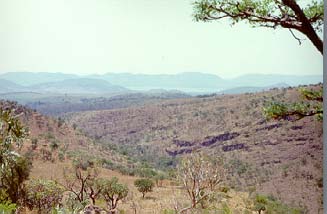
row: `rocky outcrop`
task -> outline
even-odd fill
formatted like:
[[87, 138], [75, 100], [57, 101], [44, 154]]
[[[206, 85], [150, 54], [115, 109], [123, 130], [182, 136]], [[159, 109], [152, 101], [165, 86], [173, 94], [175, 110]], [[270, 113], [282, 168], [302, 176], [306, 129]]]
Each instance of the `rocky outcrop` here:
[[231, 151], [238, 150], [246, 148], [245, 145], [246, 144], [240, 143], [239, 144], [227, 145], [222, 147], [222, 150], [225, 152]]
[[273, 129], [278, 128], [282, 126], [282, 124], [278, 123], [275, 124], [267, 125], [263, 127], [259, 128], [256, 129], [256, 132], [264, 130], [268, 130], [268, 131]]
[[221, 134], [217, 136], [211, 137], [210, 137], [201, 143], [202, 146], [210, 146], [216, 143], [230, 140], [235, 138], [239, 136], [240, 134], [236, 132], [228, 133], [230, 132], [222, 134]]

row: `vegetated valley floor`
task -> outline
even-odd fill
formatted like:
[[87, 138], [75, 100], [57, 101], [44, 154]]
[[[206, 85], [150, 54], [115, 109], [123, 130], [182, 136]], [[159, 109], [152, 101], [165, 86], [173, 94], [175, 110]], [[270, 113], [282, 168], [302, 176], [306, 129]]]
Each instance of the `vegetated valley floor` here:
[[[276, 120], [267, 121], [263, 115], [263, 107], [269, 101], [293, 102], [301, 100], [297, 87], [286, 89], [275, 89], [265, 92], [236, 95], [220, 95], [201, 98], [190, 98], [170, 100], [141, 106], [120, 109], [80, 112], [68, 114], [66, 117], [71, 125], [75, 124], [80, 130], [104, 148], [116, 148], [126, 156], [151, 163], [157, 168], [173, 167], [173, 163], [166, 160], [172, 160], [194, 151], [201, 151], [222, 159], [229, 170], [227, 181], [231, 187], [246, 191], [251, 188], [255, 188], [257, 192], [273, 195], [282, 201], [291, 205], [305, 207], [309, 213], [318, 213], [322, 206], [322, 160], [323, 156], [322, 145], [322, 122], [317, 121], [316, 117], [307, 117], [296, 121]], [[168, 164], [163, 166], [163, 162]]]

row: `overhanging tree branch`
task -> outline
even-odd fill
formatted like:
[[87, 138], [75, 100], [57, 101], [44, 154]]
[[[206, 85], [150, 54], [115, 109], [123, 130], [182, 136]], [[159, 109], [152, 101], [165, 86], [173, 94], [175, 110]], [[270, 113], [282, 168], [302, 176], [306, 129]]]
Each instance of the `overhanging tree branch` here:
[[[266, 27], [275, 29], [279, 27], [290, 29], [294, 29], [306, 35], [321, 54], [323, 54], [323, 43], [316, 31], [319, 31], [323, 25], [323, 2], [313, 2], [302, 9], [300, 7], [295, 0], [219, 0], [199, 0], [194, 3], [194, 16], [196, 21], [210, 21], [224, 19], [230, 19], [233, 24], [243, 20], [248, 21], [253, 27]], [[292, 35], [301, 43], [301, 40], [294, 35], [291, 30]]]

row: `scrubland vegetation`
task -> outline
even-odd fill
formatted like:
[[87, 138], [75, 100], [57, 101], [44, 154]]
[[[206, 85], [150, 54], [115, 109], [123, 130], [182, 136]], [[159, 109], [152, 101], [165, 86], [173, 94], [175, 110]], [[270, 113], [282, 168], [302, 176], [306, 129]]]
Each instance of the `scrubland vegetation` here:
[[0, 210], [4, 213], [163, 213], [256, 213], [260, 214], [277, 213], [322, 213], [322, 162], [321, 85], [310, 86], [314, 91], [304, 90], [300, 94], [297, 88], [277, 89], [261, 93], [237, 95], [220, 95], [164, 101], [137, 107], [104, 111], [94, 111], [72, 114], [56, 119], [47, 117], [15, 103], [5, 101], [1, 102], [0, 169]]

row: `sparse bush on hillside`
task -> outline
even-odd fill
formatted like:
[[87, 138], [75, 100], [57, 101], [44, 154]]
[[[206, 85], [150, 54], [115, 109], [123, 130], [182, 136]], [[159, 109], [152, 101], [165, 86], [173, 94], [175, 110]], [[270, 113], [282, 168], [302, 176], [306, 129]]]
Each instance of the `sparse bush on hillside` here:
[[52, 151], [53, 151], [58, 149], [59, 147], [59, 142], [57, 140], [53, 140], [52, 142], [51, 140], [50, 147]]
[[65, 159], [65, 152], [63, 150], [59, 150], [58, 153], [58, 158], [60, 161], [64, 161]]
[[152, 190], [154, 186], [154, 184], [152, 180], [148, 179], [137, 179], [136, 181], [135, 179], [134, 185], [137, 187], [138, 191], [142, 193], [142, 197], [144, 198], [146, 193], [151, 192], [152, 192]]
[[128, 189], [127, 186], [118, 182], [118, 178], [114, 177], [109, 180], [107, 179], [98, 179], [97, 183], [97, 187], [100, 191], [99, 190], [100, 197], [104, 199], [105, 200], [108, 207], [110, 213], [115, 213], [119, 201], [126, 197], [128, 193]]
[[303, 209], [290, 207], [278, 201], [273, 197], [272, 196], [256, 195], [254, 199], [253, 210], [261, 214], [263, 210], [265, 214], [283, 214], [287, 213], [294, 214], [302, 214], [305, 212], [302, 210]]
[[35, 150], [37, 148], [38, 144], [38, 139], [37, 138], [33, 138], [31, 142], [32, 146], [32, 150]]
[[136, 173], [141, 177], [148, 178], [154, 178], [157, 174], [157, 173], [154, 169], [146, 167], [142, 167], [142, 168], [137, 169]]
[[64, 125], [65, 122], [63, 118], [59, 117], [58, 120], [58, 127], [62, 127], [60, 126]]
[[166, 180], [166, 175], [164, 173], [160, 172], [158, 174], [154, 176], [154, 179], [156, 183], [157, 188], [158, 187], [162, 187], [163, 181], [165, 178]]
[[40, 213], [50, 213], [51, 209], [52, 209], [59, 204], [63, 196], [64, 189], [65, 188], [60, 185], [54, 181], [50, 180], [33, 180], [33, 179], [28, 181], [26, 185], [27, 191], [26, 202], [29, 208], [32, 209], [37, 209], [39, 214]]
[[42, 160], [47, 161], [53, 161], [52, 154], [53, 153], [46, 148], [41, 148], [40, 151], [42, 155]]
[[75, 131], [77, 127], [77, 124], [75, 122], [72, 126]]

